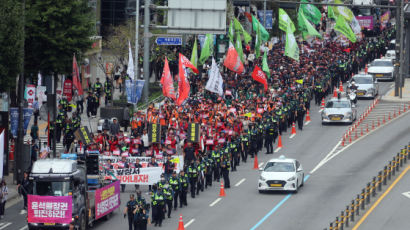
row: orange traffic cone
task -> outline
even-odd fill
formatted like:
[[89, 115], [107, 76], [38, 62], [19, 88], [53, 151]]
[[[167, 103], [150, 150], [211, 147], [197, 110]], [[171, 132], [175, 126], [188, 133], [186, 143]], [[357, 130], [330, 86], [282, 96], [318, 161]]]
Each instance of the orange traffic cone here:
[[278, 143], [277, 148], [282, 148], [283, 147], [282, 143], [282, 139], [280, 134], [278, 138]]
[[333, 98], [337, 98], [338, 97], [337, 94], [337, 89], [338, 88], [334, 87], [333, 96]]
[[219, 196], [221, 197], [225, 197], [226, 195], [225, 194], [224, 185], [222, 181], [221, 180], [220, 192]]
[[296, 130], [294, 121], [292, 125], [291, 135], [296, 135]]
[[322, 98], [321, 107], [322, 111], [323, 110], [325, 106], [325, 102], [324, 98]]
[[306, 122], [310, 122], [311, 121], [310, 114], [309, 110], [307, 110], [306, 118]]
[[339, 86], [339, 90], [340, 92], [344, 92], [343, 85], [342, 81], [340, 81]]
[[373, 131], [375, 127], [375, 123], [373, 119], [372, 124], [372, 129]]
[[388, 120], [390, 121], [391, 119], [391, 113], [389, 112]]
[[396, 110], [394, 110], [393, 117], [396, 118]]
[[179, 220], [178, 229], [176, 230], [185, 230], [184, 227], [184, 225], [182, 215], [180, 215]]
[[259, 168], [258, 160], [257, 155], [255, 155], [254, 160], [254, 165], [253, 169], [256, 170], [260, 169]]
[[368, 72], [368, 65], [366, 63], [365, 68], [364, 70], [366, 75]]
[[404, 111], [402, 112], [406, 112], [406, 105], [402, 106], [404, 107]]
[[363, 136], [364, 135], [363, 131], [363, 127], [361, 127], [361, 132], [360, 136]]

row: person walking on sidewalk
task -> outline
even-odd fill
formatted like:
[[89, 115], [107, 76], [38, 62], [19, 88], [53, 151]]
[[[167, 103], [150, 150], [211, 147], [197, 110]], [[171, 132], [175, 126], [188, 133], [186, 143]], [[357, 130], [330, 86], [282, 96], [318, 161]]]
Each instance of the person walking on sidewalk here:
[[27, 200], [28, 194], [31, 194], [32, 188], [31, 183], [29, 180], [29, 174], [27, 171], [23, 173], [25, 174], [24, 175], [23, 180], [19, 183], [17, 189], [20, 195], [22, 195], [24, 199], [24, 206], [23, 210], [27, 211]]
[[7, 200], [8, 192], [8, 188], [4, 179], [1, 181], [0, 188], [0, 219], [3, 219], [5, 211], [5, 205]]

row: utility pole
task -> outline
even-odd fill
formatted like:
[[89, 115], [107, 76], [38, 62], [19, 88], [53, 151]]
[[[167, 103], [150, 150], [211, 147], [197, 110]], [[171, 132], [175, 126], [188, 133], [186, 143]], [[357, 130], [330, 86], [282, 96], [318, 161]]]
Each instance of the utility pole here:
[[149, 68], [150, 62], [149, 64], [150, 58], [150, 52], [149, 54], [150, 46], [150, 34], [149, 30], [150, 18], [150, 0], [145, 0], [144, 9], [144, 58], [143, 67], [145, 84], [144, 87], [144, 102], [148, 103], [149, 95], [149, 78], [150, 78], [149, 74], [150, 74]]
[[401, 76], [401, 60], [403, 55], [402, 54], [402, 48], [403, 42], [401, 38], [402, 30], [402, 23], [401, 19], [402, 7], [402, 0], [396, 0], [396, 7], [397, 5], [396, 12], [396, 57], [395, 70], [394, 72], [396, 76], [395, 77], [395, 85], [394, 96], [399, 96], [399, 88]]
[[136, 31], [135, 38], [135, 58], [134, 67], [135, 65], [134, 72], [134, 79], [137, 80], [140, 75], [139, 66], [139, 62], [138, 64], [139, 58], [139, 41], [138, 43], [139, 37], [139, 6], [140, 0], [136, 0], [136, 17], [135, 21], [136, 27], [135, 26]]
[[21, 70], [19, 78], [18, 87], [18, 120], [17, 141], [15, 145], [16, 149], [15, 153], [14, 168], [13, 180], [16, 184], [21, 178], [22, 172], [21, 165], [22, 157], [22, 153], [24, 149], [23, 145], [24, 131], [23, 109], [24, 105], [24, 70], [25, 48], [25, 0], [23, 0], [22, 3], [22, 43], [20, 51], [21, 63], [21, 67], [20, 65]]
[[[402, 91], [404, 80], [404, 76], [403, 72], [404, 64], [404, 40], [404, 4], [403, 0], [399, 0], [400, 4], [400, 8], [396, 9], [399, 11], [400, 11], [400, 35], [400, 54], [399, 77], [399, 98], [402, 98]], [[410, 44], [406, 44], [407, 47]], [[408, 54], [406, 53], [405, 55], [407, 56]]]

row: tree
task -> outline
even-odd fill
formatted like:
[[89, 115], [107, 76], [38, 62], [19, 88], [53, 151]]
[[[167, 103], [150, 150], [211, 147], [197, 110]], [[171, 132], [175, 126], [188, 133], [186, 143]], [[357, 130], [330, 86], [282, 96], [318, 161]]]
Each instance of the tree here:
[[70, 74], [72, 70], [72, 62], [73, 54], [76, 54], [77, 58], [81, 61], [81, 54], [91, 47], [92, 42], [90, 37], [96, 33], [95, 28], [95, 20], [92, 15], [86, 0], [26, 0], [26, 18], [25, 65], [26, 73], [36, 75], [39, 71], [43, 74]]
[[22, 30], [23, 30], [21, 17], [22, 13], [22, 6], [19, 1], [11, 0], [2, 0], [0, 6], [0, 55], [0, 91], [7, 91], [7, 89], [14, 88], [16, 81], [15, 79], [21, 70], [21, 63], [22, 59], [20, 53], [22, 46], [22, 41], [23, 35]]

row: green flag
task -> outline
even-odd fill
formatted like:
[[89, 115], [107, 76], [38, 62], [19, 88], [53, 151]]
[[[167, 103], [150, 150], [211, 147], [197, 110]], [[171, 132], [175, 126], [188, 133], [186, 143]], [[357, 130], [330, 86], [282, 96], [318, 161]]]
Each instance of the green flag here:
[[[342, 15], [346, 21], [351, 22], [354, 16], [353, 12], [348, 8], [344, 6], [338, 6], [334, 8], [334, 14], [335, 12], [337, 16], [340, 15]], [[342, 4], [344, 3], [339, 0], [338, 0], [333, 1], [337, 4]]]
[[262, 70], [266, 73], [269, 78], [270, 78], [270, 72], [267, 61], [267, 52], [265, 49], [262, 62]]
[[284, 9], [279, 8], [279, 28], [283, 31], [287, 33], [288, 29], [289, 26], [292, 33], [296, 30], [294, 25], [287, 13], [283, 10]]
[[256, 54], [256, 58], [259, 58], [260, 54], [261, 38], [261, 26], [258, 26], [255, 42], [255, 48]]
[[258, 29], [259, 28], [260, 28], [261, 38], [262, 41], [268, 41], [269, 39], [269, 34], [263, 26], [259, 21], [257, 18], [252, 15], [252, 23], [253, 31], [257, 33]]
[[243, 54], [242, 44], [240, 34], [238, 31], [236, 34], [236, 37], [235, 48], [242, 62], [243, 63], [244, 63], [244, 59]]
[[334, 28], [337, 32], [338, 31], [348, 38], [351, 42], [355, 43], [356, 41], [356, 37], [350, 26], [347, 22], [342, 15], [339, 15], [336, 21], [336, 24]]
[[231, 20], [229, 27], [228, 36], [230, 41], [233, 42], [234, 38], [234, 29], [232, 21]]
[[330, 18], [336, 20], [337, 18], [335, 15], [334, 10], [333, 12], [333, 7], [332, 6], [328, 6], [327, 9], [328, 18]]
[[[245, 43], [248, 44], [252, 39], [252, 38], [249, 34], [243, 27], [240, 23], [235, 17], [234, 20], [234, 28], [236, 32], [241, 32], [244, 38]], [[233, 38], [232, 36], [232, 40], [233, 42]]]
[[212, 54], [213, 48], [212, 50], [213, 43], [213, 39], [211, 34], [206, 34], [206, 35], [203, 47], [202, 46], [199, 62], [201, 63], [199, 64], [204, 64], [205, 62]]
[[198, 60], [197, 47], [197, 41], [196, 38], [194, 44], [193, 49], [191, 54], [191, 58], [190, 60], [193, 65], [197, 68], [198, 67], [197, 64]]
[[288, 27], [288, 30], [286, 34], [285, 54], [285, 56], [287, 56], [295, 60], [299, 61], [299, 48], [294, 35], [290, 27]]
[[298, 29], [303, 32], [302, 33], [304, 39], [305, 41], [308, 36], [315, 36], [321, 38], [323, 37], [318, 33], [318, 32], [310, 23], [305, 16], [303, 10], [299, 9], [298, 16]]
[[[315, 6], [311, 4], [302, 4], [301, 3], [299, 11], [301, 8], [306, 18], [311, 22], [316, 25], [319, 24], [322, 16], [320, 10]], [[301, 0], [301, 2], [307, 3], [309, 1], [305, 0]]]

